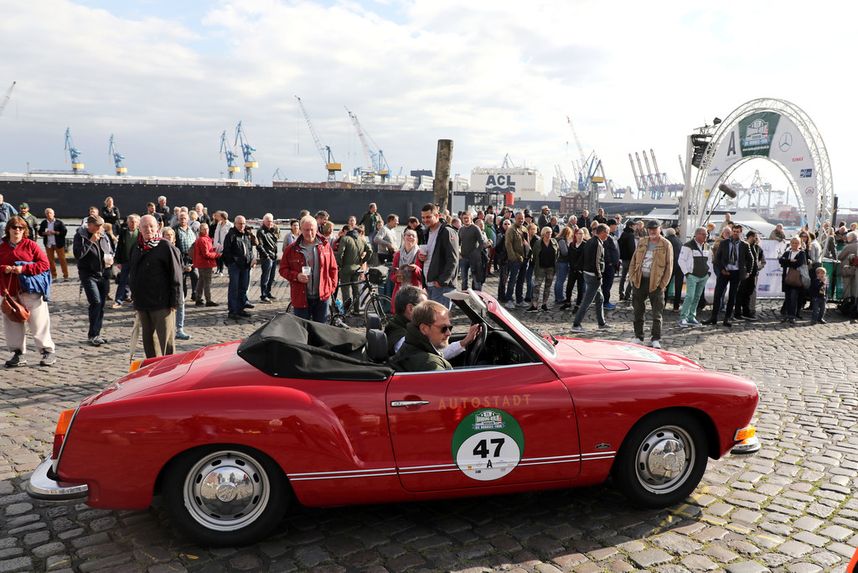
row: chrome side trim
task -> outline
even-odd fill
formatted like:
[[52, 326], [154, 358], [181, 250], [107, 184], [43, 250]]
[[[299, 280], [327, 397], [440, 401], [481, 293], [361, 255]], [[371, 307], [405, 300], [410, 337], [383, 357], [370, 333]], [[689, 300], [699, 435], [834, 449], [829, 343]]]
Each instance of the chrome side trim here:
[[429, 371], [417, 372], [397, 372], [392, 375], [396, 377], [401, 377], [417, 375], [425, 375], [430, 372], [434, 375], [448, 375], [457, 373], [490, 370], [516, 368], [529, 366], [544, 365], [542, 362], [529, 362], [527, 363], [507, 365], [481, 366], [469, 368], [458, 368], [450, 370]]
[[27, 484], [27, 492], [29, 496], [35, 499], [48, 500], [68, 500], [86, 497], [88, 494], [88, 488], [87, 484], [76, 484], [64, 482], [59, 482], [48, 477], [48, 473], [52, 466], [52, 459], [47, 459], [40, 464], [32, 474]]
[[340, 474], [350, 474], [363, 473], [363, 474], [387, 471], [394, 471], [398, 468], [392, 467], [387, 468], [371, 468], [359, 470], [343, 470], [337, 471], [315, 472], [297, 473], [289, 474], [289, 477], [318, 476]]
[[398, 474], [395, 472], [388, 472], [386, 473], [365, 474], [349, 475], [334, 475], [314, 477], [303, 477], [295, 478], [289, 477], [290, 481], [310, 481], [317, 480], [340, 479], [363, 478], [389, 476], [394, 476]]

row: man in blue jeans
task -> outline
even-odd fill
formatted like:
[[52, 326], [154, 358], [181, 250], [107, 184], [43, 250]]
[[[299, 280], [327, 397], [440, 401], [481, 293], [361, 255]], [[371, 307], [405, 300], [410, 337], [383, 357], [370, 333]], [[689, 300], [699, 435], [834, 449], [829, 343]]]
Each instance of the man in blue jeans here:
[[224, 242], [222, 257], [229, 271], [228, 298], [228, 318], [234, 319], [251, 317], [247, 310], [254, 307], [247, 299], [250, 271], [256, 261], [253, 249], [257, 243], [255, 235], [247, 227], [245, 217], [238, 215], [234, 221], [234, 227], [228, 232]]
[[276, 299], [271, 293], [276, 271], [278, 244], [280, 233], [278, 226], [274, 222], [272, 213], [266, 213], [263, 217], [261, 226], [256, 232], [257, 244], [257, 250], [261, 267], [260, 283], [260, 302], [269, 304]]
[[516, 303], [522, 303], [522, 299], [516, 300], [513, 299], [513, 295], [516, 290], [519, 275], [522, 271], [525, 255], [525, 248], [527, 231], [524, 226], [524, 212], [518, 212], [515, 216], [515, 221], [513, 225], [506, 230], [504, 237], [504, 246], [508, 261], [507, 265], [508, 271], [506, 291], [504, 299], [505, 306], [510, 309], [515, 308]]
[[108, 270], [113, 263], [114, 252], [109, 239], [102, 231], [103, 219], [97, 215], [88, 217], [75, 234], [73, 245], [73, 250], [77, 263], [81, 286], [87, 298], [89, 305], [88, 313], [89, 317], [88, 342], [94, 346], [99, 346], [107, 341], [99, 335], [103, 324], [104, 309], [110, 278]]
[[584, 248], [582, 268], [585, 282], [585, 294], [579, 309], [574, 318], [572, 332], [584, 332], [581, 322], [590, 305], [595, 303], [596, 314], [599, 328], [608, 328], [604, 315], [602, 287], [602, 276], [605, 266], [605, 260], [603, 243], [608, 238], [608, 226], [600, 223], [596, 228], [595, 234], [587, 243]]

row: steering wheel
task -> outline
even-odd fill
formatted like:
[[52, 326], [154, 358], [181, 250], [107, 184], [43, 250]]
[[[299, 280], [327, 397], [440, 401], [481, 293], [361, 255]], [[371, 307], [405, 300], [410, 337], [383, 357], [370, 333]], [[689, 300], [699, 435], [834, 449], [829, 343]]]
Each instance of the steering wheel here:
[[487, 325], [481, 323], [479, 332], [475, 339], [472, 341], [467, 350], [467, 355], [465, 360], [466, 366], [472, 366], [476, 364], [479, 356], [484, 348], [486, 343], [488, 330]]

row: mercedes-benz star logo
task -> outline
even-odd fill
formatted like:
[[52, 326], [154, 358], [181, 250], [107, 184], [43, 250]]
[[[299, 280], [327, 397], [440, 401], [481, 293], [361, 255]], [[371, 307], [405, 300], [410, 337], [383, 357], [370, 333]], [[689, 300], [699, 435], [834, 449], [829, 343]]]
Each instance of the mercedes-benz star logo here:
[[779, 148], [782, 152], [786, 152], [791, 148], [792, 142], [792, 136], [790, 132], [785, 132], [781, 137], [779, 143]]

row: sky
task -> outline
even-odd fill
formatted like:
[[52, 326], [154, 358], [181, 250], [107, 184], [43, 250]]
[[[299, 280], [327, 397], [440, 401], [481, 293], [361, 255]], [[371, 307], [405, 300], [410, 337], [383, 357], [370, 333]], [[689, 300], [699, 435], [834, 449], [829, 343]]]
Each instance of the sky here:
[[[832, 164], [834, 188], [842, 206], [858, 206], [858, 185], [847, 154], [855, 124], [851, 105], [857, 84], [850, 60], [858, 53], [858, 38], [853, 29], [858, 6], [847, 2], [811, 4], [792, 0], [712, 3], [567, 0], [552, 2], [417, 0], [240, 1], [86, 0], [0, 0], [0, 99], [13, 80], [17, 83], [0, 122], [0, 171], [71, 168], [62, 144], [68, 126], [88, 172], [110, 174], [113, 170], [107, 139], [113, 133], [130, 175], [219, 177], [226, 169], [218, 150], [223, 129], [231, 139], [240, 120], [260, 165], [254, 180], [266, 185], [276, 170], [290, 180], [323, 181], [325, 170], [294, 96], [301, 96], [322, 141], [348, 171], [364, 162], [362, 149], [345, 108], [351, 109], [388, 159], [392, 173], [434, 168], [437, 139], [453, 139], [453, 173], [468, 175], [473, 168], [499, 165], [507, 153], [516, 164], [541, 169], [548, 186], [558, 164], [568, 176], [579, 153], [566, 119], [572, 117], [585, 154], [597, 151], [608, 175], [618, 186], [635, 185], [627, 153], [653, 148], [662, 168], [674, 182], [682, 182], [678, 158], [692, 129], [726, 115], [748, 100], [764, 97], [786, 99], [804, 109], [822, 134]], [[765, 160], [750, 162], [735, 178], [747, 186], [757, 167], [776, 188], [786, 188], [786, 180]]]

